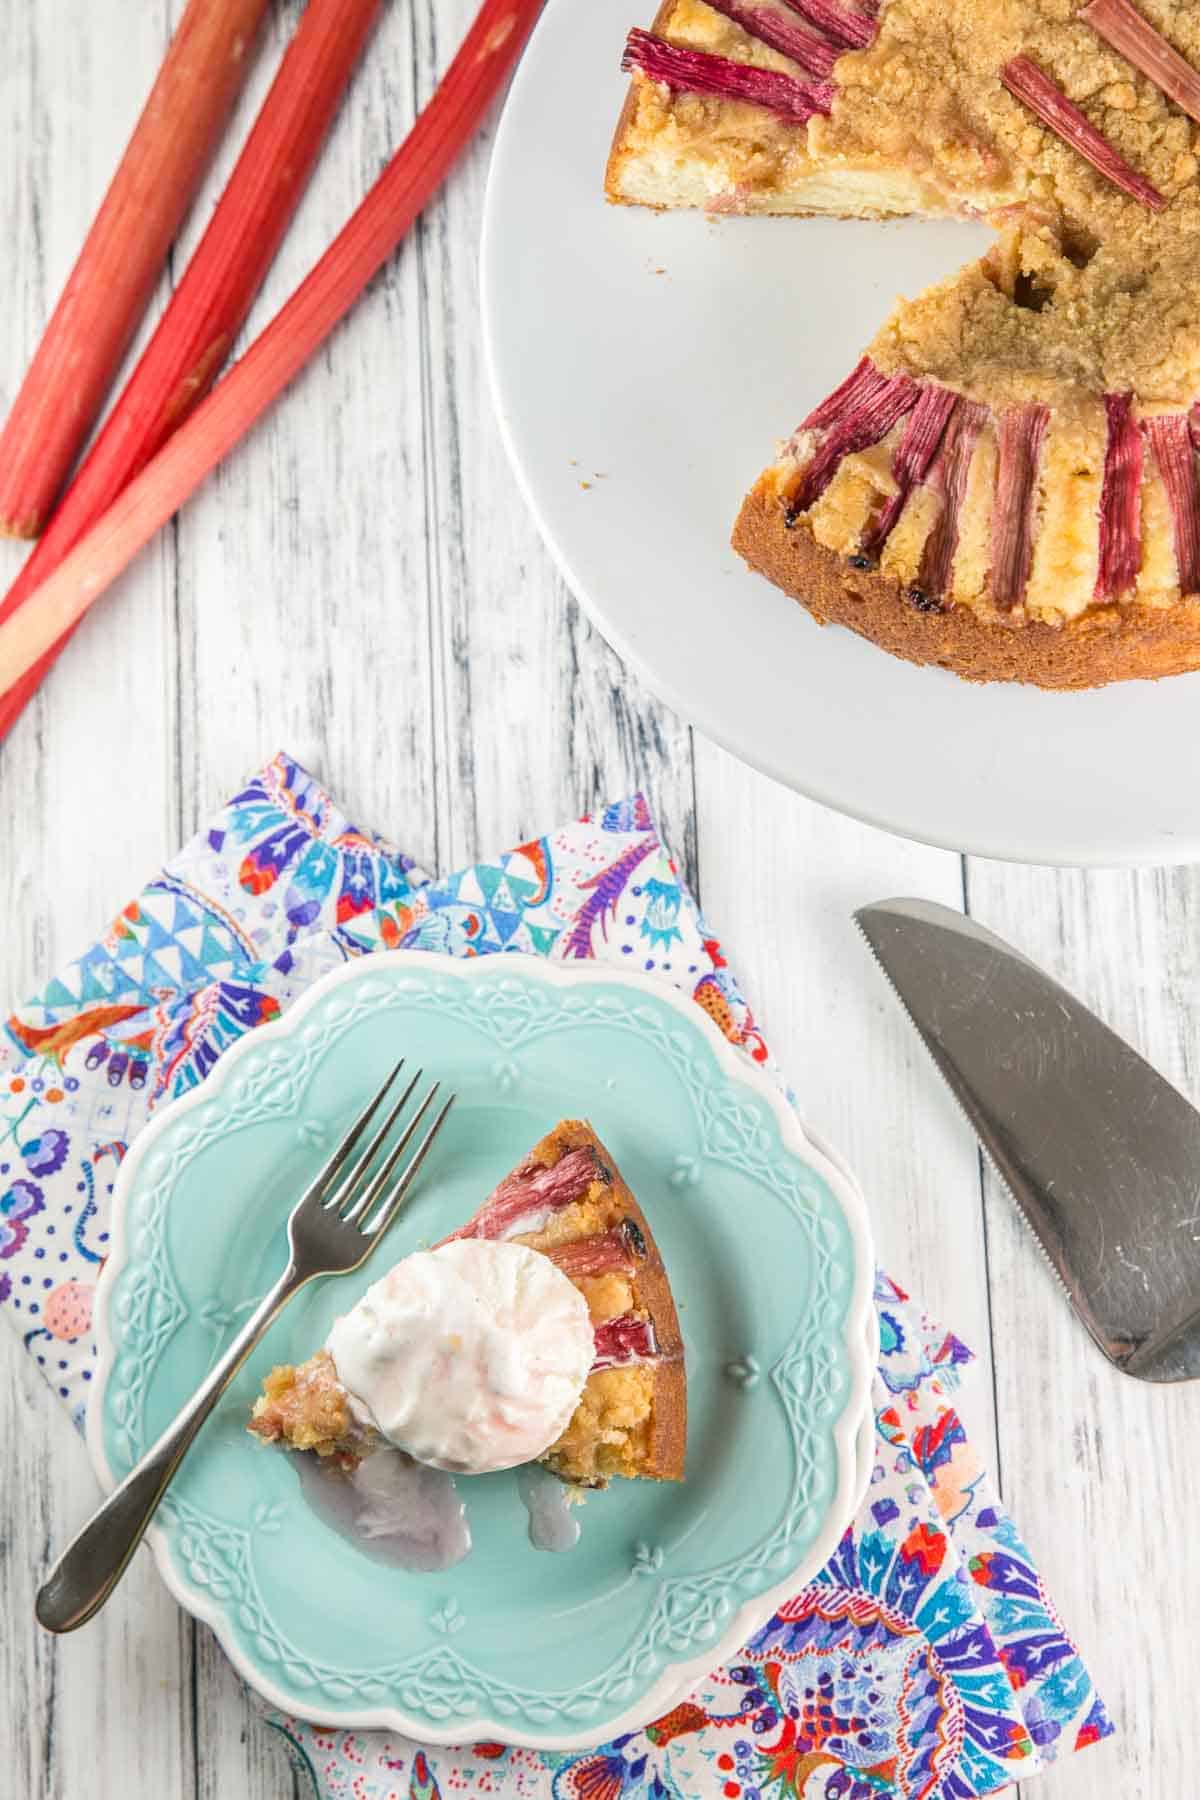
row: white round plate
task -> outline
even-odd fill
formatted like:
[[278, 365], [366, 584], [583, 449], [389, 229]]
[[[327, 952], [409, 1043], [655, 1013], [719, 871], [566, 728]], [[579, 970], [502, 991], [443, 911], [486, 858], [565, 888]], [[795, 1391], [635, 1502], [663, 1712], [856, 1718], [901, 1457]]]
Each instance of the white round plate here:
[[649, 5], [550, 0], [520, 67], [499, 129], [487, 196], [481, 271], [485, 338], [498, 419], [522, 488], [564, 575], [607, 640], [665, 701], [743, 759], [822, 803], [915, 839], [995, 857], [1053, 863], [1179, 862], [1200, 857], [1200, 674], [1058, 696], [1007, 684], [976, 688], [940, 670], [912, 668], [840, 629], [819, 629], [797, 604], [744, 567], [727, 542], [741, 497], [784, 435], [850, 371], [899, 292], [913, 294], [979, 253], [991, 239], [985, 227], [953, 223], [711, 218], [607, 205], [602, 194], [603, 167], [626, 82], [618, 70], [627, 26], [648, 21]]

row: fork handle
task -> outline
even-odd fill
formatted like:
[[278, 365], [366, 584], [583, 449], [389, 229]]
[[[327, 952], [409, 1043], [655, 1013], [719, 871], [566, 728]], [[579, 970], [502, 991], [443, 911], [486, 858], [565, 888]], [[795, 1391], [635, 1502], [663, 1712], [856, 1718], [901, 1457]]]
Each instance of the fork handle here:
[[283, 1306], [307, 1280], [291, 1262], [173, 1423], [108, 1497], [66, 1548], [37, 1594], [36, 1616], [44, 1628], [59, 1633], [75, 1630], [95, 1615], [116, 1587], [189, 1446], [250, 1353]]

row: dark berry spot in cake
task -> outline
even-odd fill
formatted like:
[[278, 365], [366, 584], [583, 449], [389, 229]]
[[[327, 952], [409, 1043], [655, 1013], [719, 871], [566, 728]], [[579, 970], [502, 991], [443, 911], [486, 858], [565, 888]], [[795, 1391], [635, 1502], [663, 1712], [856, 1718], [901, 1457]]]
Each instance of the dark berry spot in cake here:
[[876, 566], [873, 559], [860, 553], [856, 553], [849, 556], [850, 566], [861, 571], [872, 571]]
[[629, 1247], [638, 1258], [645, 1258], [647, 1251], [644, 1235], [634, 1218], [626, 1218], [623, 1222], [620, 1229]]
[[942, 614], [946, 610], [943, 601], [937, 596], [928, 592], [922, 588], [914, 585], [907, 590], [907, 598], [915, 610], [924, 614]]

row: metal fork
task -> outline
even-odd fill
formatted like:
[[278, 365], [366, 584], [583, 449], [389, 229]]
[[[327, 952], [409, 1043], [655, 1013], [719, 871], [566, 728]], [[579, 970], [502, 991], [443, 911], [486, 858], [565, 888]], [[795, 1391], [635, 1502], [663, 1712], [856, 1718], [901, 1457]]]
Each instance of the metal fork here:
[[354, 1152], [404, 1067], [402, 1059], [346, 1134], [288, 1218], [289, 1261], [286, 1269], [186, 1406], [70, 1543], [36, 1596], [38, 1621], [50, 1631], [67, 1632], [87, 1622], [102, 1607], [119, 1581], [184, 1456], [206, 1419], [271, 1323], [294, 1294], [317, 1276], [349, 1273], [362, 1265], [390, 1226], [456, 1097], [450, 1093], [402, 1170], [396, 1169], [440, 1089], [435, 1081], [395, 1142], [372, 1169], [424, 1072], [414, 1075], [359, 1153]]

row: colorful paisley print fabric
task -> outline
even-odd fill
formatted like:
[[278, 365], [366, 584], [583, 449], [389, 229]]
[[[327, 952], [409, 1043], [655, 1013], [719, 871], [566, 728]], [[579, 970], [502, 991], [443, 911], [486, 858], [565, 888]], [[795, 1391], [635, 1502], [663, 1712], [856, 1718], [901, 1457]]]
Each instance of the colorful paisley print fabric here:
[[[281, 1014], [320, 973], [366, 952], [406, 945], [465, 957], [510, 951], [636, 967], [690, 992], [730, 1040], [780, 1078], [746, 1001], [639, 795], [444, 879], [431, 879], [388, 842], [355, 828], [311, 776], [281, 753], [121, 912], [95, 943], [9, 1018], [0, 1032], [0, 1307], [78, 1425], [93, 1372], [91, 1297], [108, 1241], [108, 1210], [115, 1172], [128, 1145], [157, 1105], [199, 1083], [234, 1039]], [[975, 1458], [952, 1403], [971, 1353], [882, 1273], [875, 1289], [882, 1349], [874, 1390], [875, 1462], [865, 1506], [820, 1577], [794, 1596], [744, 1649], [668, 1715], [595, 1751], [548, 1755], [487, 1743], [435, 1750], [383, 1734], [333, 1732], [267, 1712], [323, 1800], [838, 1800], [964, 1800], [993, 1793], [1111, 1732], [1106, 1712], [1021, 1540]]]

